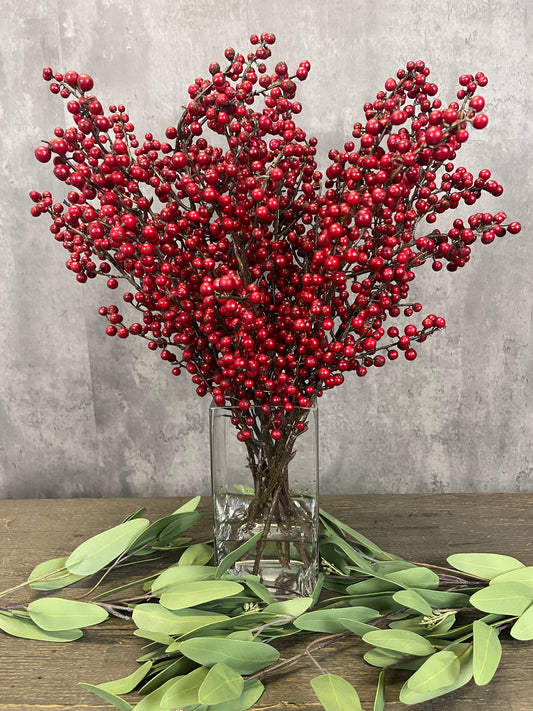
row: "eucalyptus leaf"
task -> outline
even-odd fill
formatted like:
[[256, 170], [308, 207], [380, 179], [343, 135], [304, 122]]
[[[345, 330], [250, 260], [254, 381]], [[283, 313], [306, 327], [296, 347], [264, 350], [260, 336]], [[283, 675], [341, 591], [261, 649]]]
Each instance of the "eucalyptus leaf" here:
[[147, 695], [136, 704], [135, 711], [160, 711], [163, 709], [168, 708], [162, 705], [162, 700], [166, 694], [178, 680], [174, 679], [171, 679]]
[[208, 580], [214, 579], [216, 568], [205, 565], [200, 566], [196, 565], [176, 565], [164, 570], [152, 583], [150, 588], [152, 592], [157, 593], [176, 584], [180, 585], [185, 582]]
[[513, 582], [518, 582], [527, 585], [533, 596], [533, 566], [528, 566], [509, 571], [497, 576], [490, 581], [490, 585], [494, 585], [502, 583]]
[[378, 681], [374, 702], [373, 711], [384, 711], [385, 705], [385, 675], [383, 671], [379, 673]]
[[322, 509], [319, 509], [319, 514], [321, 519], [336, 527], [345, 534], [347, 534], [364, 546], [367, 551], [373, 554], [373, 557], [395, 558], [397, 557], [383, 551], [375, 543], [344, 523]]
[[213, 556], [213, 548], [205, 543], [198, 543], [190, 546], [183, 552], [178, 563], [179, 567], [186, 566], [205, 566], [210, 561]]
[[230, 701], [240, 697], [244, 689], [244, 681], [242, 676], [224, 663], [218, 663], [210, 668], [207, 675], [199, 688], [198, 697], [199, 702], [208, 705], [215, 703], [220, 703]]
[[257, 580], [254, 576], [246, 576], [244, 582], [251, 592], [264, 602], [269, 604], [274, 602], [274, 598], [268, 588]]
[[398, 591], [398, 585], [387, 579], [383, 579], [375, 577], [371, 577], [369, 578], [352, 584], [346, 587], [346, 592], [351, 595], [364, 595], [388, 592], [392, 593]]
[[129, 693], [135, 689], [140, 683], [150, 672], [153, 667], [152, 662], [148, 661], [138, 668], [131, 674], [125, 677], [96, 685], [96, 687], [102, 691], [108, 692], [119, 695]]
[[[365, 653], [363, 657], [368, 664], [378, 667], [383, 668], [391, 666], [395, 666], [410, 656], [403, 653], [381, 648], [375, 648]], [[422, 664], [425, 658], [421, 657], [417, 659]]]
[[200, 664], [210, 666], [222, 662], [241, 674], [252, 674], [275, 662], [279, 657], [279, 653], [274, 647], [262, 642], [251, 642], [234, 639], [202, 638], [194, 638], [184, 641], [180, 646], [181, 653]]
[[245, 682], [243, 691], [240, 697], [231, 701], [214, 704], [208, 706], [208, 711], [246, 711], [252, 707], [260, 698], [264, 690], [264, 686], [258, 679]]
[[142, 638], [150, 640], [153, 642], [163, 645], [165, 647], [173, 642], [173, 638], [169, 635], [165, 633], [153, 631], [151, 630], [137, 629], [133, 631], [133, 635]]
[[268, 614], [285, 615], [291, 617], [297, 617], [305, 612], [312, 605], [313, 601], [312, 597], [303, 597], [271, 603], [261, 611]]
[[484, 685], [490, 682], [496, 671], [502, 655], [502, 650], [497, 631], [492, 627], [486, 624], [481, 620], [476, 620], [473, 624], [473, 668], [474, 680], [477, 685]]
[[228, 570], [249, 550], [254, 547], [263, 535], [263, 531], [259, 531], [222, 559], [219, 564], [216, 570], [216, 578], [219, 578]]
[[[473, 674], [472, 655], [471, 651], [466, 651], [462, 650], [461, 656], [456, 655], [460, 661], [460, 671], [453, 683], [445, 687], [424, 691], [417, 691], [409, 687], [410, 678], [403, 686], [400, 693], [400, 702], [410, 705], [421, 703], [446, 694], [452, 692], [468, 683], [472, 678]], [[466, 648], [470, 645], [462, 645]]]
[[411, 589], [418, 593], [433, 609], [455, 608], [459, 608], [468, 606], [470, 596], [465, 593], [450, 591], [424, 589], [422, 588], [412, 587]]
[[163, 531], [167, 530], [170, 525], [177, 521], [182, 533], [183, 532], [202, 519], [202, 515], [194, 511], [188, 512], [182, 512], [178, 511], [161, 518], [153, 522], [132, 542], [131, 549], [135, 551], [148, 545], [160, 540], [163, 536]]
[[130, 545], [149, 524], [148, 519], [134, 519], [120, 524], [94, 536], [81, 544], [67, 557], [66, 566], [69, 572], [83, 576], [92, 574], [100, 570], [124, 552]]
[[48, 591], [61, 589], [74, 583], [82, 579], [85, 576], [71, 574], [66, 568], [67, 557], [62, 557], [45, 561], [39, 564], [33, 569], [28, 578], [29, 585], [33, 589], [43, 591]]
[[361, 638], [368, 632], [372, 631], [377, 628], [372, 625], [358, 620], [352, 619], [345, 617], [341, 617], [338, 621], [344, 628]]
[[470, 598], [470, 603], [476, 608], [485, 612], [517, 616], [521, 615], [533, 603], [533, 594], [527, 583], [520, 583], [508, 582], [495, 585], [490, 585], [474, 593]]
[[533, 640], [533, 605], [520, 615], [520, 616], [511, 629], [510, 633], [512, 637], [518, 640]]
[[310, 683], [316, 695], [326, 711], [362, 711], [362, 709], [359, 697], [353, 686], [341, 676], [334, 674], [323, 674], [312, 679]]
[[174, 514], [189, 512], [196, 510], [199, 503], [200, 503], [201, 498], [200, 496], [196, 496], [186, 502], [175, 511]]
[[142, 517], [147, 511], [147, 507], [143, 507], [128, 515], [124, 518], [122, 522], [124, 522], [138, 518]]
[[138, 693], [143, 696], [151, 693], [160, 687], [168, 681], [187, 674], [197, 667], [195, 663], [185, 657], [181, 657], [177, 659], [169, 659], [166, 663], [156, 675], [152, 677], [139, 689]]
[[230, 619], [228, 616], [202, 610], [186, 609], [172, 611], [157, 603], [143, 603], [136, 606], [131, 617], [139, 629], [165, 633], [169, 635], [182, 635], [214, 622], [220, 622]]
[[410, 690], [420, 693], [441, 689], [451, 685], [455, 682], [459, 675], [460, 671], [460, 663], [458, 657], [453, 651], [448, 650], [444, 650], [432, 654], [416, 672], [407, 680], [407, 685]]
[[415, 587], [419, 588], [436, 589], [439, 585], [440, 581], [438, 575], [429, 569], [422, 567], [413, 567], [390, 573], [385, 576], [402, 587], [407, 588]]
[[44, 630], [37, 626], [31, 619], [27, 618], [16, 617], [9, 611], [0, 611], [0, 629], [13, 636], [23, 638], [43, 641], [64, 643], [76, 640], [83, 636], [82, 630], [78, 629], [74, 629], [55, 631], [50, 631]]
[[98, 696], [105, 701], [121, 711], [133, 711], [133, 706], [109, 691], [106, 690], [92, 684], [86, 684], [80, 681], [77, 685], [96, 696]]
[[431, 606], [416, 590], [410, 589], [404, 589], [406, 590], [401, 590], [393, 594], [394, 600], [403, 606], [407, 607], [425, 615], [431, 615], [433, 611]]
[[203, 519], [203, 515], [195, 511], [188, 512], [181, 512], [172, 515], [172, 519], [163, 529], [159, 535], [159, 541], [161, 545], [169, 544], [177, 539], [188, 529]]
[[475, 553], [461, 553], [452, 555], [447, 558], [447, 562], [455, 568], [459, 570], [480, 578], [491, 579], [502, 574], [502, 573], [524, 567], [524, 564], [512, 557], [499, 554]]
[[176, 610], [198, 605], [234, 595], [242, 591], [244, 587], [240, 584], [232, 581], [210, 580], [198, 581], [185, 582], [178, 586], [163, 591], [160, 598], [161, 604], [171, 610]]
[[363, 640], [369, 644], [384, 649], [403, 653], [407, 655], [422, 656], [426, 656], [434, 652], [434, 646], [425, 638], [411, 631], [398, 629], [382, 629], [373, 631], [364, 635]]
[[185, 675], [173, 682], [175, 683], [170, 682], [160, 701], [161, 709], [173, 709], [180, 707], [191, 705], [198, 702], [198, 696], [201, 685], [207, 676], [209, 671], [206, 667], [201, 666]]
[[354, 620], [352, 621], [365, 623], [380, 616], [377, 610], [365, 607], [343, 607], [339, 608], [315, 610], [304, 614], [297, 618], [293, 623], [298, 629], [329, 634], [334, 634], [346, 631], [347, 627], [347, 621]]
[[109, 615], [105, 609], [95, 604], [53, 597], [47, 597], [34, 600], [29, 603], [27, 610], [33, 622], [42, 629], [51, 631], [76, 629], [98, 624], [108, 619]]

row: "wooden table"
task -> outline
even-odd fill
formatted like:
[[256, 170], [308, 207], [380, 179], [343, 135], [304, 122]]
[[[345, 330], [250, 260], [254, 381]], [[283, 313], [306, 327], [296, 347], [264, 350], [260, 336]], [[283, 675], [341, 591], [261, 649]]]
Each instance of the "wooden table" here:
[[[532, 526], [533, 494], [446, 495], [386, 495], [324, 496], [321, 501], [323, 507], [378, 543], [384, 549], [415, 561], [442, 564], [449, 554], [459, 552], [489, 552], [513, 555], [528, 565], [533, 565]], [[52, 644], [14, 638], [0, 632], [0, 711], [72, 711], [110, 709], [103, 701], [79, 688], [77, 682], [99, 683], [126, 675], [135, 669], [143, 640], [132, 637], [130, 623], [115, 619], [103, 626], [89, 629], [80, 641], [68, 644]], [[151, 521], [174, 510], [184, 499], [0, 500], [0, 588], [5, 589], [22, 582], [38, 562], [67, 554], [84, 539], [119, 522], [125, 516], [144, 505], [148, 510], [146, 515]], [[455, 693], [423, 705], [424, 711], [529, 711], [533, 708], [533, 644], [518, 642], [510, 638], [503, 641], [503, 659], [495, 677], [487, 687], [476, 687], [473, 682]], [[311, 664], [267, 680], [265, 693], [254, 709], [266, 711], [319, 711], [321, 707], [307, 681], [317, 673]], [[321, 651], [320, 662], [330, 673], [342, 673], [357, 687], [365, 711], [372, 709], [377, 670], [361, 661], [363, 642], [353, 639]], [[402, 681], [388, 685], [386, 710], [405, 708], [397, 700]], [[209, 538], [210, 502], [206, 498], [199, 507], [207, 516], [197, 529], [199, 538]], [[28, 602], [34, 594], [25, 588], [2, 600], [2, 604]], [[282, 656], [302, 650], [303, 645], [285, 639]]]

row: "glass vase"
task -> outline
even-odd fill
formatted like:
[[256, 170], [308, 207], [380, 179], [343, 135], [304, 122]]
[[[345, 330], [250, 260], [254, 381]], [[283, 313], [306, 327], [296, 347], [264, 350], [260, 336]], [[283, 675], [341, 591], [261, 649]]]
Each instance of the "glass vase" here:
[[318, 575], [318, 413], [316, 407], [299, 408], [273, 416], [259, 407], [251, 407], [244, 415], [232, 408], [212, 406], [210, 410], [210, 437], [215, 549], [217, 563], [255, 535], [254, 544], [237, 560], [229, 571], [237, 576], [254, 575], [279, 599], [311, 595]]

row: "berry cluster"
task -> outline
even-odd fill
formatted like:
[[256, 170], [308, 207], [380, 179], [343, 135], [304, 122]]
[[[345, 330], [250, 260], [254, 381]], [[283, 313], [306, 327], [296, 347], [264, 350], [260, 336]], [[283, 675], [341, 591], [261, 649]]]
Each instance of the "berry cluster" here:
[[[282, 439], [282, 419], [296, 407], [309, 407], [322, 392], [342, 384], [346, 370], [361, 376], [401, 354], [414, 361], [417, 345], [446, 324], [443, 317], [430, 314], [417, 324], [410, 319], [423, 308], [408, 298], [416, 268], [429, 261], [433, 269], [453, 272], [470, 261], [471, 245], [479, 238], [483, 244], [520, 229], [519, 222], [506, 223], [506, 213], [473, 213], [466, 222], [457, 218], [446, 232], [433, 226], [439, 217], [463, 203], [472, 207], [484, 192], [500, 197], [503, 189], [485, 168], [476, 176], [453, 162], [471, 130], [488, 125], [480, 90], [488, 81], [482, 73], [460, 76], [457, 100], [444, 107], [423, 61], [408, 62], [364, 108], [365, 123], [357, 123], [342, 150], [331, 150], [325, 176], [317, 169], [315, 140], [294, 122], [302, 107], [295, 99], [298, 81], [306, 80], [311, 64], [304, 61], [291, 73], [284, 61], [267, 68], [275, 35], [251, 36], [252, 50], [245, 56], [228, 47], [225, 68], [212, 62], [208, 78], [197, 78], [188, 90], [189, 100], [177, 126], [167, 128], [164, 142], [148, 133], [139, 141], [124, 106], [111, 105], [107, 114], [93, 93], [93, 80], [88, 74], [43, 72], [52, 92], [65, 98], [74, 126], [55, 129], [53, 138], [35, 150], [38, 161], [52, 161], [54, 175], [70, 188], [64, 203], [54, 202], [50, 193], [32, 191], [32, 215], [50, 215], [52, 233], [68, 252], [67, 267], [81, 283], [103, 274], [111, 291], [124, 282], [123, 300], [139, 312], [138, 320], [127, 325], [118, 305], [101, 306], [99, 313], [108, 320], [108, 336], [141, 336], [178, 375], [185, 368], [201, 395], [211, 394], [216, 404], [233, 406], [241, 441], [252, 437], [251, 406], [258, 406], [268, 416], [271, 439]], [[410, 320], [403, 328], [385, 324], [402, 314]], [[211, 144], [204, 135], [215, 134]]]

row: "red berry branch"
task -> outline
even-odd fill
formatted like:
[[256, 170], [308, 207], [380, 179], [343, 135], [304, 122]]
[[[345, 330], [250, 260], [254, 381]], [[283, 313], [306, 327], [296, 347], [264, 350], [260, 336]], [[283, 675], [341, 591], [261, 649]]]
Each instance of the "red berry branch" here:
[[484, 100], [477, 92], [488, 83], [483, 73], [460, 76], [457, 100], [443, 106], [423, 61], [410, 61], [364, 107], [365, 123], [357, 123], [342, 150], [332, 149], [324, 176], [315, 163], [317, 142], [294, 121], [302, 107], [295, 99], [298, 81], [306, 80], [311, 64], [303, 60], [292, 74], [284, 61], [276, 64], [272, 73], [267, 65], [275, 35], [251, 36], [252, 50], [245, 56], [228, 47], [225, 68], [212, 62], [208, 78], [198, 78], [188, 87], [189, 100], [176, 126], [168, 128], [163, 142], [148, 132], [140, 142], [124, 106], [110, 106], [107, 114], [93, 92], [93, 80], [88, 74], [43, 72], [52, 92], [64, 98], [75, 125], [54, 130], [54, 137], [34, 151], [39, 162], [52, 161], [54, 175], [70, 189], [63, 203], [53, 201], [50, 192], [31, 192], [33, 215], [49, 214], [52, 233], [68, 253], [66, 266], [81, 284], [103, 274], [111, 291], [124, 284], [123, 300], [139, 312], [138, 320], [127, 324], [117, 304], [100, 307], [99, 312], [108, 322], [106, 334], [119, 337], [142, 336], [178, 376], [185, 368], [201, 396], [210, 394], [217, 405], [231, 405], [240, 441], [256, 441], [251, 407], [257, 405], [272, 445], [282, 439], [288, 455], [298, 433], [306, 428], [294, 408], [309, 408], [323, 392], [343, 384], [345, 371], [364, 376], [370, 367], [381, 367], [402, 353], [409, 362], [416, 358], [418, 345], [446, 322], [432, 313], [401, 328], [386, 324], [402, 314], [409, 318], [422, 311], [421, 304], [408, 299], [416, 269], [429, 261], [433, 269], [454, 272], [470, 260], [472, 244], [519, 232], [519, 222], [508, 222], [505, 213], [473, 213], [466, 222], [457, 217], [446, 232], [434, 226], [439, 217], [463, 204], [473, 206], [484, 192], [499, 197], [504, 190], [485, 168], [476, 176], [454, 162], [470, 131], [485, 128]]

